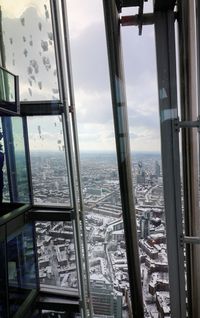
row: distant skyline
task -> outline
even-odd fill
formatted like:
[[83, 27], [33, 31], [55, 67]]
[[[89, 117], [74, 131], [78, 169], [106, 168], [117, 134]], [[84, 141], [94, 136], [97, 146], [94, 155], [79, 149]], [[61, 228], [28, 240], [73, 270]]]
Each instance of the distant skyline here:
[[[104, 22], [102, 0], [67, 0], [69, 24], [75, 96], [78, 123], [79, 141], [81, 151], [115, 151], [115, 145], [111, 98], [106, 43]], [[126, 88], [129, 119], [131, 151], [160, 152], [158, 104], [154, 34], [153, 26], [143, 27], [143, 35], [138, 37], [138, 27], [122, 27], [122, 35]], [[36, 74], [37, 86], [33, 79], [29, 89], [26, 82], [30, 77], [21, 78], [20, 91], [29, 98], [32, 93], [40, 99], [44, 93], [47, 97], [49, 86], [55, 93], [57, 83], [47, 83], [53, 79], [54, 60], [53, 55], [53, 46], [49, 46], [48, 52], [42, 51], [38, 57], [38, 62], [40, 73]], [[25, 17], [32, 11], [26, 9], [30, 6], [32, 7], [36, 26], [41, 23], [43, 30], [47, 29], [44, 13], [44, 5], [49, 1], [20, 0], [17, 4], [12, 0], [3, 0], [2, 5], [7, 11], [7, 20], [10, 24], [10, 33], [14, 30], [19, 33], [19, 29], [16, 18]], [[60, 133], [53, 124], [58, 119], [41, 119], [39, 124], [37, 119], [31, 119], [30, 130], [30, 146], [35, 150], [39, 149], [48, 150], [59, 146]], [[38, 28], [32, 30], [28, 27], [26, 37], [29, 41], [33, 40], [33, 46], [28, 45], [28, 53], [24, 52], [26, 54], [38, 55], [41, 39], [36, 44]], [[26, 68], [26, 55], [16, 66], [11, 63], [12, 56], [10, 50], [10, 62], [9, 69], [15, 73], [21, 67], [21, 62]], [[22, 54], [19, 42], [15, 41], [13, 48], [17, 62]], [[43, 138], [38, 134], [38, 124], [41, 127]], [[150, 9], [151, 1], [145, 4], [146, 11]], [[14, 38], [18, 39], [19, 34], [13, 34]], [[135, 13], [133, 9], [124, 12]], [[10, 36], [6, 45], [10, 45]], [[33, 69], [37, 66], [30, 64]], [[50, 65], [46, 57], [50, 59]], [[40, 33], [41, 38], [44, 33]], [[44, 85], [41, 90], [40, 85]]]

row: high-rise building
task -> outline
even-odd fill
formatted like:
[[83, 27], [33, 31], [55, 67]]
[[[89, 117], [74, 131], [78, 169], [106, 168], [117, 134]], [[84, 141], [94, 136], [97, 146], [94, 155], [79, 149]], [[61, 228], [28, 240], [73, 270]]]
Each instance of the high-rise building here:
[[158, 179], [160, 176], [160, 166], [158, 162], [156, 160], [155, 165], [155, 174]]
[[97, 315], [101, 315], [111, 317], [121, 318], [122, 316], [122, 295], [114, 295], [113, 291], [113, 287], [110, 283], [103, 281], [97, 281], [93, 280], [92, 282], [91, 280], [91, 289], [93, 305], [94, 314]]

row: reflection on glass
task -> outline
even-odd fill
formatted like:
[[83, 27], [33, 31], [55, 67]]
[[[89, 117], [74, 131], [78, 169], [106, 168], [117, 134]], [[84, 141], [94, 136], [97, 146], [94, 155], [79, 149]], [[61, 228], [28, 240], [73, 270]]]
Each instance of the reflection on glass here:
[[43, 204], [70, 205], [69, 183], [68, 178], [68, 172], [66, 164], [61, 117], [59, 116], [45, 116], [43, 117], [30, 117], [28, 120], [29, 137], [31, 158], [32, 175], [34, 198], [34, 202], [41, 205]]
[[36, 269], [34, 253], [33, 246], [33, 228], [31, 224], [26, 224], [20, 232], [15, 234], [8, 238], [7, 245], [8, 269], [9, 291], [9, 307], [11, 316], [15, 313], [26, 298], [32, 289], [37, 288], [36, 281]]
[[3, 102], [14, 102], [15, 100], [15, 80], [14, 76], [4, 70], [5, 69], [0, 68], [0, 98], [1, 108]]
[[41, 318], [76, 318], [81, 317], [80, 315], [72, 312], [68, 313], [64, 311], [54, 311], [46, 310], [42, 310], [41, 314]]
[[6, 286], [6, 279], [5, 262], [5, 242], [0, 242], [0, 262], [1, 266], [0, 275], [0, 317], [6, 317], [6, 292], [5, 294]]
[[2, 16], [3, 38], [5, 49], [6, 61], [5, 59], [6, 68], [15, 74], [19, 75], [20, 81], [20, 99], [29, 101], [38, 100], [58, 100], [59, 98], [57, 75], [54, 47], [54, 42], [51, 21], [51, 15], [49, 3], [47, 0], [41, 1], [35, 0], [28, 3], [20, 0], [15, 4], [11, 4], [6, 0], [1, 1]]
[[67, 289], [77, 289], [78, 287], [75, 252], [73, 227], [71, 222], [36, 222], [37, 245], [38, 255], [39, 274], [41, 286], [47, 285], [52, 288], [54, 287], [58, 288]]
[[18, 117], [13, 117], [12, 120], [13, 145], [14, 147], [15, 156], [16, 174], [17, 183], [18, 197], [18, 202], [29, 202], [29, 197], [28, 178], [26, 160], [26, 156], [24, 143], [24, 139], [23, 128], [22, 119]]

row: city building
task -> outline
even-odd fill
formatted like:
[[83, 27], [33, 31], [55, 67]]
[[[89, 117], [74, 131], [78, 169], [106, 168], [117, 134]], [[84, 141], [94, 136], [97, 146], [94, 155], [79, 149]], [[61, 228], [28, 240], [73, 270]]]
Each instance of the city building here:
[[[199, 268], [200, 264], [199, 163], [200, 44], [200, 9], [198, 0], [185, 1], [181, 0], [102, 0], [107, 46], [117, 161], [109, 154], [88, 154], [81, 176], [74, 87], [70, 48], [70, 34], [68, 26], [67, 0], [24, 1], [12, 2], [2, 0], [0, 6], [0, 261], [0, 318], [83, 317], [115, 318], [130, 317], [140, 318], [152, 317], [193, 318], [200, 317], [200, 306], [199, 299], [200, 289]], [[143, 36], [144, 26], [153, 25], [155, 33], [155, 62], [157, 66], [157, 84], [160, 127], [161, 155], [149, 157], [146, 153], [132, 163], [130, 147], [128, 116], [123, 65], [121, 32], [122, 28], [133, 27]], [[149, 110], [143, 109], [149, 102], [146, 87], [142, 87], [142, 110], [147, 115]], [[144, 11], [145, 3], [152, 3], [151, 12]], [[133, 75], [137, 60], [133, 59]]]
[[93, 303], [94, 314], [97, 315], [103, 315], [108, 317], [112, 317], [121, 318], [122, 316], [122, 296], [120, 295], [114, 295], [113, 293], [113, 289], [112, 285], [106, 282], [102, 281], [97, 281], [93, 280], [95, 281], [91, 281], [91, 288]]

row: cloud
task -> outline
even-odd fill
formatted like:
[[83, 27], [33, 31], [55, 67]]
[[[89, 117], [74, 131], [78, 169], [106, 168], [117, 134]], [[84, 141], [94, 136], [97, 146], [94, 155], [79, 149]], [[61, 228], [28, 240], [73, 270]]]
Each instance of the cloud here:
[[81, 86], [82, 89], [97, 90], [109, 90], [110, 86], [108, 70], [108, 64], [106, 42], [103, 21], [99, 22], [95, 22], [92, 27], [86, 28], [79, 36], [75, 38], [71, 38], [71, 48], [73, 68], [74, 79], [74, 83], [77, 88]]
[[101, 22], [103, 13], [102, 1], [100, 0], [91, 1], [91, 0], [78, 0], [67, 0], [69, 27], [69, 28], [71, 40], [77, 37], [80, 39], [80, 38], [87, 28], [88, 29], [92, 29], [95, 23]]
[[19, 18], [27, 8], [32, 7], [34, 6], [37, 11], [38, 15], [43, 15], [44, 5], [46, 5], [48, 6], [48, 1], [41, 1], [43, 2], [38, 1], [37, 4], [35, 3], [31, 0], [22, 0], [18, 1], [8, 0], [1, 0], [1, 7], [3, 12], [6, 17], [16, 19], [14, 18]]

